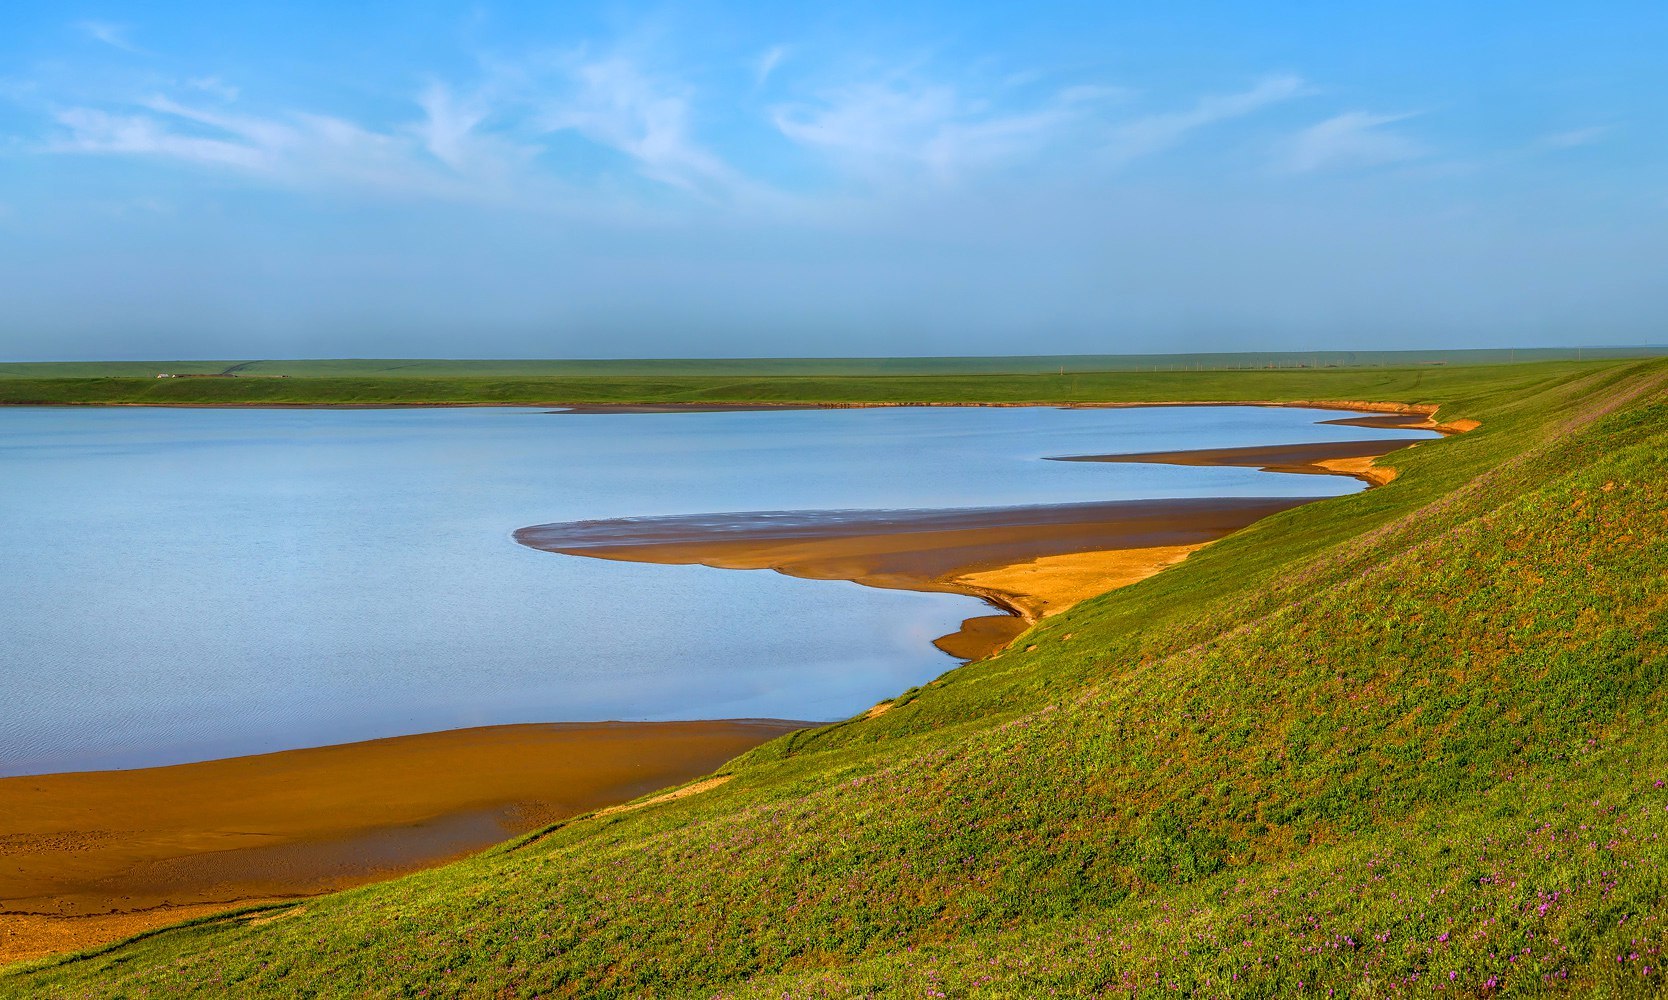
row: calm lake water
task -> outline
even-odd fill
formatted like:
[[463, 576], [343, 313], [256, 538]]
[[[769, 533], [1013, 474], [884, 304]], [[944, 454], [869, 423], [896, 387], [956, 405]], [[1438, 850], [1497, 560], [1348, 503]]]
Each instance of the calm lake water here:
[[1316, 424], [1340, 413], [1289, 409], [1228, 407], [1128, 409], [921, 408], [658, 414], [562, 415], [527, 409], [284, 410], [0, 408], [0, 775], [154, 765], [475, 725], [522, 722], [767, 717], [840, 719], [955, 666], [929, 642], [983, 608], [976, 600], [698, 567], [635, 564], [552, 555], [515, 544], [515, 528], [562, 520], [724, 511], [933, 508], [1223, 495], [1324, 496], [1360, 489], [1350, 478], [1269, 474], [1243, 469], [1042, 462], [1043, 456], [1431, 435]]

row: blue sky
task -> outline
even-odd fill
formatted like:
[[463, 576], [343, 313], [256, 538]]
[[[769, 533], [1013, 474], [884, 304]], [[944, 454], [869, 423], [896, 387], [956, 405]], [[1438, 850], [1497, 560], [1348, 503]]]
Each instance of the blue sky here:
[[1051, 353], [1668, 343], [1668, 7], [1658, 3], [1152, 4], [847, 3], [808, 13], [780, 4], [51, 4], [12, 1], [0, 15], [0, 355], [8, 359], [333, 356], [580, 357]]

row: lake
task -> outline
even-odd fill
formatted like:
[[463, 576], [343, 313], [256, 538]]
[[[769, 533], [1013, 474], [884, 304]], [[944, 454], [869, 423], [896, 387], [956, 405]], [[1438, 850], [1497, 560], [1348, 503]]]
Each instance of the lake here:
[[1330, 496], [1362, 488], [1352, 478], [1271, 474], [1249, 469], [1041, 461], [1043, 457], [1431, 435], [1423, 432], [1317, 425], [1337, 411], [1246, 407], [1099, 408], [893, 408], [651, 414], [558, 414], [527, 408], [314, 409], [13, 408], [0, 410], [0, 631], [0, 775], [163, 764], [478, 725], [543, 721], [846, 717], [956, 665], [929, 643], [983, 608], [973, 599], [691, 566], [614, 562], [537, 552], [512, 540], [515, 529], [548, 522], [730, 511], [897, 510], [1214, 496]]

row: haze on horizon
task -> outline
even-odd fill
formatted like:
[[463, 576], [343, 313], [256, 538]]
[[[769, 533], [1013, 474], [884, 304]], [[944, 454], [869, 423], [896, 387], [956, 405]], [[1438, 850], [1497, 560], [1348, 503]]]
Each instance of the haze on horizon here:
[[0, 18], [0, 360], [226, 357], [631, 357], [961, 355], [1462, 347], [1661, 343], [1668, 310], [1668, 8], [1659, 3], [1464, 5], [1154, 4], [856, 4], [805, 14], [762, 3], [469, 3], [68, 5], [23, 0]]

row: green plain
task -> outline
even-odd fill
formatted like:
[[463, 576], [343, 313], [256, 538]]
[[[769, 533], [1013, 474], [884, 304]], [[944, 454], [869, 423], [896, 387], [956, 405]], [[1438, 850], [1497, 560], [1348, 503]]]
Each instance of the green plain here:
[[1203, 550], [1176, 568], [1047, 620], [1006, 652], [899, 695], [887, 712], [781, 738], [726, 765], [727, 785], [633, 812], [576, 819], [458, 864], [346, 893], [188, 925], [0, 973], [0, 996], [220, 996], [873, 997], [1550, 995], [1632, 997], [1661, 993], [1668, 895], [1668, 360], [1501, 365], [999, 376], [783, 377], [368, 378], [42, 382], [0, 386], [13, 402], [989, 402], [1344, 400], [1441, 404], [1440, 418], [1481, 420], [1481, 428], [1388, 457], [1402, 475], [1386, 487], [1286, 511]]
[[155, 378], [158, 374], [201, 375], [234, 374], [242, 378], [277, 377], [355, 379], [688, 377], [825, 377], [921, 375], [999, 375], [1125, 371], [1198, 371], [1270, 368], [1406, 367], [1561, 360], [1604, 360], [1668, 355], [1668, 346], [1633, 347], [1484, 349], [1409, 351], [1234, 352], [1197, 354], [877, 358], [791, 358], [536, 360], [375, 359], [135, 361], [119, 362], [0, 362], [0, 379], [119, 378]]
[[1476, 390], [1493, 390], [1613, 366], [1613, 361], [1560, 361], [1485, 365], [1137, 371], [1051, 372], [1010, 375], [944, 374], [856, 375], [644, 375], [500, 376], [426, 375], [346, 377], [326, 376], [161, 379], [109, 376], [85, 378], [0, 378], [0, 405], [337, 405], [341, 406], [630, 404], [635, 403], [979, 403], [1144, 402], [1230, 400], [1393, 400], [1405, 402], [1454, 401]]

